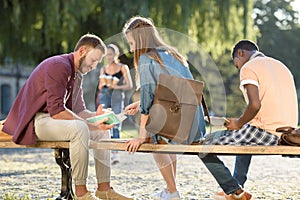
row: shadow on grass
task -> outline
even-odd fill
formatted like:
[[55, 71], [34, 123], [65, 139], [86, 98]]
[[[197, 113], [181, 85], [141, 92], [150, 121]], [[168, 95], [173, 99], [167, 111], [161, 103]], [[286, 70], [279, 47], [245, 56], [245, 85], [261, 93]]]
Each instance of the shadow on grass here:
[[35, 172], [39, 170], [34, 169], [36, 170], [26, 170], [16, 171], [4, 173], [2, 172], [1, 171], [0, 178], [3, 177], [17, 176], [27, 174], [32, 174], [37, 173]]
[[20, 155], [24, 154], [25, 156], [25, 154], [40, 153], [48, 152], [53, 151], [52, 149], [48, 149], [34, 148], [5, 148], [1, 149], [0, 147], [0, 155], [2, 154], [11, 155], [16, 154]]

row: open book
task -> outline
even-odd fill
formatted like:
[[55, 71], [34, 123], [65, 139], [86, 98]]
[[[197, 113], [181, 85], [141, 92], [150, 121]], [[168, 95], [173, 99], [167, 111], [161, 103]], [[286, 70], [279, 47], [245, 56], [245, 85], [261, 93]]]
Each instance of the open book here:
[[[211, 125], [216, 126], [223, 126], [227, 123], [229, 123], [229, 120], [224, 117], [220, 117], [210, 116], [210, 121]], [[205, 120], [208, 121], [208, 119], [205, 115]]]
[[125, 114], [123, 112], [119, 114], [115, 114], [114, 112], [110, 112], [108, 113], [104, 113], [106, 114], [99, 115], [85, 119], [89, 122], [92, 123], [96, 123], [105, 118], [108, 118], [108, 120], [103, 123], [108, 124], [116, 124], [120, 123], [126, 119], [127, 118]]
[[99, 142], [105, 142], [120, 143], [125, 143], [130, 140], [134, 138], [124, 138], [126, 139], [118, 138], [113, 138], [111, 139], [100, 139]]

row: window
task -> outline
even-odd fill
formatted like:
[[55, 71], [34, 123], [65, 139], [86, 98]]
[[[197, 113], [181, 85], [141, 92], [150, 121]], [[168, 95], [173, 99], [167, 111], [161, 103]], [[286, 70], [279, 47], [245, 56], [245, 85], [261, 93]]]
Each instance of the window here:
[[11, 107], [11, 86], [8, 84], [4, 84], [2, 85], [1, 86], [1, 113], [5, 115], [7, 115], [8, 114]]

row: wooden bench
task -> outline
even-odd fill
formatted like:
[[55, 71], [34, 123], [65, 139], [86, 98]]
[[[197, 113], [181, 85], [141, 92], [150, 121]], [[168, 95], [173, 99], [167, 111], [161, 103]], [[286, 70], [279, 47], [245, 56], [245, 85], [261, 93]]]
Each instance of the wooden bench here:
[[[160, 153], [164, 153], [187, 154], [191, 155], [206, 154], [231, 155], [243, 154], [262, 155], [300, 155], [300, 147], [284, 146], [244, 146], [222, 145], [178, 145], [156, 144], [158, 145], [150, 144], [142, 144], [138, 150], [138, 152], [153, 153], [151, 152]], [[72, 171], [70, 162], [69, 153], [69, 141], [62, 142], [44, 141], [40, 141], [35, 145], [31, 145], [27, 146], [14, 144], [11, 139], [12, 137], [1, 131], [2, 128], [0, 123], [0, 148], [49, 148], [54, 149], [54, 154], [56, 162], [61, 168], [61, 190], [60, 195], [56, 198], [57, 200], [64, 199], [73, 199], [72, 183], [71, 172]], [[125, 145], [124, 140], [114, 139], [109, 140], [105, 140], [100, 142], [91, 142], [89, 148], [94, 149], [114, 150], [123, 151], [125, 150]]]

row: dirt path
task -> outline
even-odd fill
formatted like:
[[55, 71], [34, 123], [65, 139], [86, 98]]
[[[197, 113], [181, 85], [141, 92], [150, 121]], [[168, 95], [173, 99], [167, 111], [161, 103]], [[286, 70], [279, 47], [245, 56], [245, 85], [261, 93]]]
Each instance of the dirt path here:
[[[2, 195], [10, 193], [18, 197], [23, 197], [27, 195], [33, 199], [54, 199], [60, 193], [60, 169], [56, 164], [53, 155], [53, 150], [45, 149], [0, 149], [0, 199], [2, 199]], [[249, 179], [244, 187], [253, 194], [256, 199], [281, 200], [284, 199], [295, 200], [300, 199], [300, 190], [299, 186], [300, 180], [300, 159], [296, 158], [284, 158], [280, 156], [254, 156], [249, 174]], [[164, 185], [162, 178], [152, 158], [151, 154], [138, 153], [131, 155], [125, 152], [120, 152], [121, 159], [121, 163], [112, 166], [112, 185], [118, 191], [139, 200], [150, 199], [153, 192], [161, 190]], [[191, 200], [193, 199], [202, 200], [211, 199], [210, 195], [220, 190], [216, 182], [201, 162], [197, 156], [185, 155], [178, 155], [178, 162], [177, 185], [183, 199]], [[94, 164], [93, 159], [90, 159], [90, 166], [88, 186], [91, 191], [94, 191], [96, 186]], [[232, 169], [234, 158], [233, 156], [222, 156], [222, 160]]]

